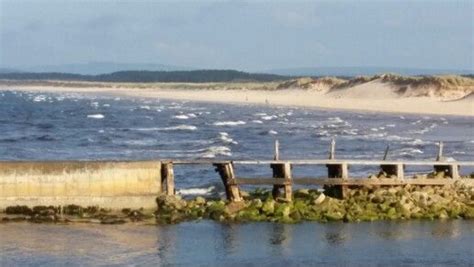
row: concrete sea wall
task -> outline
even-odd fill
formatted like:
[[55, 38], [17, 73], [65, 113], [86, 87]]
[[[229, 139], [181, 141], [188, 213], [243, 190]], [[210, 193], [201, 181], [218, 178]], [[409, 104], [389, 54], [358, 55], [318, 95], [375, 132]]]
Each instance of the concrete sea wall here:
[[73, 204], [83, 206], [97, 206], [114, 209], [129, 208], [156, 208], [155, 200], [161, 189], [161, 163], [157, 161], [123, 162], [67, 162], [0, 162], [0, 211], [9, 206], [22, 205], [32, 206], [45, 205], [66, 205]]

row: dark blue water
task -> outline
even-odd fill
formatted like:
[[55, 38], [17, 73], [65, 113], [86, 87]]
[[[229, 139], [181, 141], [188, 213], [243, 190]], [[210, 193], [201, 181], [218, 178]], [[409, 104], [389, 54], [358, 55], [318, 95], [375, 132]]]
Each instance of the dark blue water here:
[[[337, 141], [336, 158], [381, 159], [386, 146], [390, 145], [389, 159], [434, 159], [437, 151], [436, 141], [444, 141], [446, 157], [458, 160], [474, 160], [474, 124], [471, 118], [415, 115], [391, 115], [375, 113], [340, 112], [300, 108], [278, 108], [266, 106], [210, 104], [178, 101], [69, 94], [22, 93], [5, 91], [0, 93], [0, 160], [124, 159], [129, 160], [177, 158], [198, 159], [206, 158], [227, 159], [271, 159], [273, 155], [273, 143], [276, 138], [280, 141], [282, 159], [327, 158], [329, 143], [333, 136]], [[0, 265], [65, 265], [72, 263], [79, 265], [102, 264], [137, 265], [168, 264], [217, 266], [226, 265], [355, 265], [474, 265], [474, 225], [471, 221], [417, 222], [406, 223], [316, 224], [281, 225], [264, 223], [237, 225], [224, 225], [208, 222], [163, 226], [67, 226], [16, 224], [0, 225]], [[197, 168], [176, 168], [176, 184], [183, 194], [205, 193], [219, 184], [219, 179], [208, 165]], [[267, 176], [271, 174], [270, 169], [239, 167], [236, 171], [238, 175]], [[324, 168], [294, 168], [294, 175], [322, 175]], [[369, 167], [351, 168], [351, 174], [361, 176], [378, 171]], [[465, 169], [460, 172], [468, 173], [474, 170]]]

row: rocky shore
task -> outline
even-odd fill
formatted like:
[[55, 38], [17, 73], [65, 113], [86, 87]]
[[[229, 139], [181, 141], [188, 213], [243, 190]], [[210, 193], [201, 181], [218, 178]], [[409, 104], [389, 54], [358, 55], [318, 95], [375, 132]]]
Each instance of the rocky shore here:
[[313, 221], [322, 222], [337, 221], [352, 222], [382, 220], [435, 219], [474, 219], [474, 188], [460, 183], [451, 186], [439, 187], [429, 186], [367, 187], [348, 189], [348, 196], [344, 199], [339, 199], [328, 196], [318, 190], [301, 189], [295, 192], [293, 201], [289, 202], [282, 198], [274, 199], [270, 190], [258, 189], [249, 193], [243, 193], [244, 201], [238, 202], [228, 202], [221, 199], [206, 199], [200, 196], [193, 199], [183, 199], [179, 196], [172, 196], [162, 195], [157, 197], [157, 210], [136, 210], [124, 209], [120, 211], [107, 210], [96, 207], [83, 207], [72, 205], [62, 207], [44, 206], [33, 207], [19, 206], [8, 207], [0, 216], [0, 223], [18, 222], [47, 223], [88, 223], [111, 224], [136, 223], [141, 224], [167, 224], [206, 219], [222, 222], [246, 222], [263, 221], [283, 223], [297, 223], [303, 221]]

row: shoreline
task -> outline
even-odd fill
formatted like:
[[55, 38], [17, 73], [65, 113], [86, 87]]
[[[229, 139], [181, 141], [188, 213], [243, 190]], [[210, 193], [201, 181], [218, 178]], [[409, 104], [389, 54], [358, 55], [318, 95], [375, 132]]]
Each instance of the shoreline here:
[[82, 207], [77, 205], [55, 206], [37, 206], [31, 207], [18, 205], [7, 207], [4, 213], [0, 212], [0, 224], [15, 223], [90, 224], [115, 225], [120, 224], [151, 225], [165, 225], [206, 220], [229, 224], [237, 223], [264, 222], [290, 224], [308, 222], [324, 223], [331, 222], [357, 223], [367, 221], [447, 220], [451, 219], [474, 220], [474, 207], [471, 201], [474, 188], [461, 184], [451, 186], [412, 186], [408, 185], [385, 188], [363, 187], [355, 189], [348, 189], [349, 198], [341, 199], [313, 189], [300, 189], [294, 192], [292, 201], [288, 201], [283, 198], [273, 196], [271, 190], [259, 189], [245, 193], [242, 200], [237, 202], [228, 201], [217, 198], [206, 198], [198, 196], [193, 199], [184, 199], [177, 195], [173, 196], [162, 194], [156, 196], [156, 209], [133, 209], [125, 208], [121, 210], [104, 209], [97, 206]]
[[299, 89], [266, 90], [260, 89], [227, 89], [223, 88], [211, 89], [172, 89], [159, 87], [147, 88], [134, 87], [118, 88], [112, 84], [107, 87], [99, 87], [88, 85], [81, 87], [45, 85], [0, 85], [0, 92], [9, 90], [16, 91], [59, 93], [72, 93], [103, 94], [130, 97], [136, 97], [160, 99], [179, 100], [198, 102], [242, 104], [265, 105], [276, 107], [302, 107], [341, 111], [381, 112], [391, 114], [414, 114], [474, 117], [474, 100], [470, 98], [456, 101], [442, 101], [429, 97], [405, 97], [361, 96], [349, 97], [329, 95], [322, 92]]

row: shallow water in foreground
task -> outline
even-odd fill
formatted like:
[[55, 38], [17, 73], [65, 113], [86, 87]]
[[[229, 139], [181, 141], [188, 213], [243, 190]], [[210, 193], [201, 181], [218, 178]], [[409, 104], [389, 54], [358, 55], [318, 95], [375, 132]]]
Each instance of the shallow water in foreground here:
[[163, 226], [147, 226], [125, 225], [114, 226], [92, 225], [52, 225], [20, 224], [0, 224], [0, 266], [25, 265], [98, 265], [107, 264], [132, 265], [233, 266], [237, 265], [262, 266], [281, 266], [296, 265], [305, 266], [318, 264], [329, 265], [402, 265], [406, 266], [433, 265], [470, 265], [474, 263], [474, 224], [469, 221], [455, 220], [457, 221], [416, 221], [402, 222], [344, 223], [306, 223], [291, 225], [264, 223], [237, 224], [227, 225], [207, 221]]

